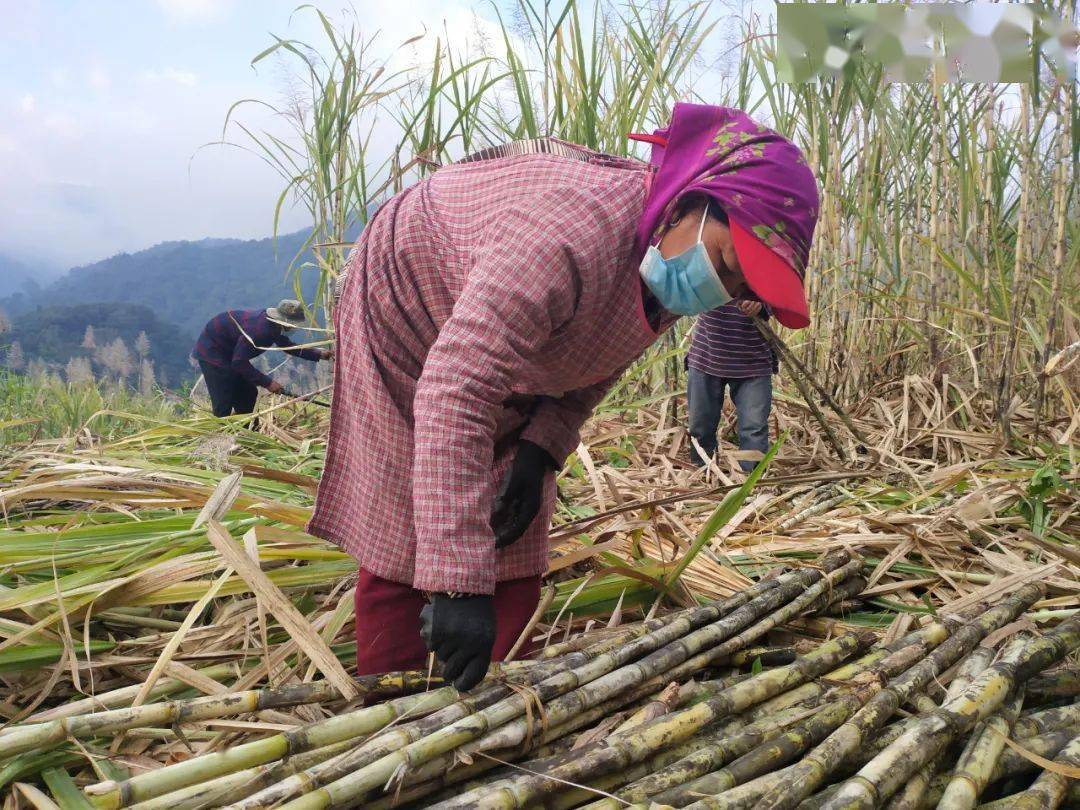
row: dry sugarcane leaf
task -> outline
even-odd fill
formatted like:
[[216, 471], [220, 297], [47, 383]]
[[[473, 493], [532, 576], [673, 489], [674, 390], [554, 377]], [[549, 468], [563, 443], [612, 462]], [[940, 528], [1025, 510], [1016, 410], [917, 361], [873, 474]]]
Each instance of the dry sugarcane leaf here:
[[193, 530], [199, 528], [209, 520], [220, 520], [229, 510], [240, 494], [243, 472], [238, 470], [222, 478], [206, 502], [192, 525]]
[[360, 696], [358, 688], [327, 644], [312, 628], [308, 621], [282, 592], [265, 574], [237, 545], [222, 525], [212, 520], [208, 522], [208, 535], [211, 542], [230, 566], [234, 568], [254, 592], [265, 601], [269, 611], [287, 631], [300, 648], [318, 667], [320, 672], [338, 688], [345, 697], [350, 699]]
[[29, 783], [16, 782], [13, 786], [14, 790], [19, 794], [37, 810], [62, 810], [59, 806], [42, 791], [37, 787]]

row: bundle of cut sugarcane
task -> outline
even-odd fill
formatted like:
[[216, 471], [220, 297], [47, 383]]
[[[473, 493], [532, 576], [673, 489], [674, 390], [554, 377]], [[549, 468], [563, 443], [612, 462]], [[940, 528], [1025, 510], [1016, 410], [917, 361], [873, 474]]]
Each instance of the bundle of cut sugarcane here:
[[[1014, 624], [1043, 594], [1037, 585], [1024, 585], [994, 606], [973, 606], [961, 615], [929, 616], [910, 633], [887, 643], [862, 630], [792, 647], [761, 647], [771, 633], [792, 620], [856, 595], [864, 586], [861, 559], [837, 551], [813, 565], [760, 581], [735, 596], [551, 647], [530, 660], [493, 668], [487, 680], [469, 694], [426, 683], [422, 674], [388, 676], [363, 683], [369, 694], [395, 689], [402, 695], [363, 707], [347, 704], [335, 688], [317, 683], [56, 718], [0, 731], [0, 758], [76, 742], [88, 752], [106, 756], [115, 739], [152, 726], [180, 724], [308, 703], [337, 707], [328, 718], [225, 748], [215, 739], [203, 753], [161, 768], [83, 785], [76, 798], [94, 807], [175, 810], [206, 808], [438, 807], [443, 808], [796, 807], [921, 807], [939, 799], [946, 808], [970, 807], [1007, 789], [1024, 792], [1024, 802], [1066, 801], [1080, 741], [1080, 706], [1061, 696], [1073, 671], [1054, 667], [1080, 643], [1080, 619], [1071, 619], [1039, 638]], [[1030, 784], [1033, 761], [1005, 744], [1009, 737], [1021, 748], [1058, 763]], [[1024, 692], [1034, 677], [1057, 688]], [[48, 785], [55, 792], [76, 787], [69, 777]], [[940, 705], [929, 696], [943, 683], [947, 691]]]

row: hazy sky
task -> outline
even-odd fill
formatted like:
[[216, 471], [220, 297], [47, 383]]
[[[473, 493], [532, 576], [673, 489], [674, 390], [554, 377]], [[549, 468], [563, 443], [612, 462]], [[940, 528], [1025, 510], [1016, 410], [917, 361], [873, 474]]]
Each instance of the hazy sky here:
[[[316, 23], [313, 14], [292, 15], [301, 0], [0, 0], [0, 251], [30, 263], [68, 266], [93, 261], [123, 250], [138, 250], [167, 239], [191, 239], [209, 236], [264, 237], [272, 231], [272, 208], [282, 187], [279, 177], [255, 157], [233, 149], [198, 147], [220, 138], [225, 114], [235, 100], [251, 97], [279, 101], [285, 84], [282, 69], [266, 61], [253, 71], [250, 60], [273, 41], [271, 34], [304, 38]], [[387, 42], [399, 42], [446, 16], [471, 19], [469, 2], [431, 0], [357, 1], [355, 7], [372, 32], [385, 31]], [[286, 230], [307, 224], [301, 211], [286, 215]], [[331, 12], [345, 6], [337, 0], [318, 4]], [[251, 107], [244, 120], [257, 122], [260, 116]]]
[[[286, 81], [282, 68], [266, 61], [253, 70], [250, 59], [274, 41], [270, 34], [316, 40], [314, 14], [292, 15], [301, 0], [0, 0], [0, 252], [33, 264], [67, 267], [100, 259], [118, 252], [139, 250], [162, 240], [226, 237], [259, 238], [272, 232], [272, 209], [283, 184], [257, 157], [232, 149], [198, 147], [219, 138], [228, 106], [242, 97], [279, 101]], [[397, 43], [425, 30], [436, 33], [447, 19], [451, 32], [472, 30], [476, 14], [491, 15], [489, 3], [472, 0], [356, 0], [353, 4], [367, 32], [380, 31], [380, 42]], [[293, 211], [285, 216], [285, 231], [305, 226], [303, 212]], [[330, 14], [346, 5], [344, 0], [317, 0]], [[261, 123], [252, 107], [244, 120]]]

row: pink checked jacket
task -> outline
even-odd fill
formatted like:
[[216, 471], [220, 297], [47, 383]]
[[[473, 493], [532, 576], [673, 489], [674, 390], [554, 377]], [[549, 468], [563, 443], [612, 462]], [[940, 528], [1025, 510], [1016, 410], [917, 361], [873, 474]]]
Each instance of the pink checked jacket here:
[[643, 208], [649, 174], [645, 165], [590, 153], [587, 160], [551, 154], [530, 154], [449, 165], [385, 203], [367, 226], [352, 255], [335, 318], [338, 346], [332, 418], [326, 464], [309, 530], [344, 547], [369, 572], [428, 591], [492, 593], [496, 582], [544, 573], [548, 562], [547, 532], [555, 501], [554, 477], [548, 476], [542, 513], [514, 545], [497, 551], [489, 524], [493, 499], [520, 438], [536, 442], [561, 463], [577, 446], [580, 427], [620, 373], [658, 337], [644, 317], [641, 282], [633, 255], [635, 229]]

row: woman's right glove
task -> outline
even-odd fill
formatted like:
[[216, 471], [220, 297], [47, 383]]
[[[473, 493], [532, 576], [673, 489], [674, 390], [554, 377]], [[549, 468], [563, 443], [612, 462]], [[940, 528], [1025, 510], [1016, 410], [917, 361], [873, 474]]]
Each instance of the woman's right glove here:
[[495, 616], [493, 598], [487, 595], [465, 595], [452, 597], [446, 594], [435, 594], [430, 602], [420, 611], [421, 635], [428, 650], [434, 652], [442, 667], [442, 676], [447, 681], [452, 681], [457, 690], [466, 691], [477, 685], [486, 675], [491, 658], [495, 637]]

